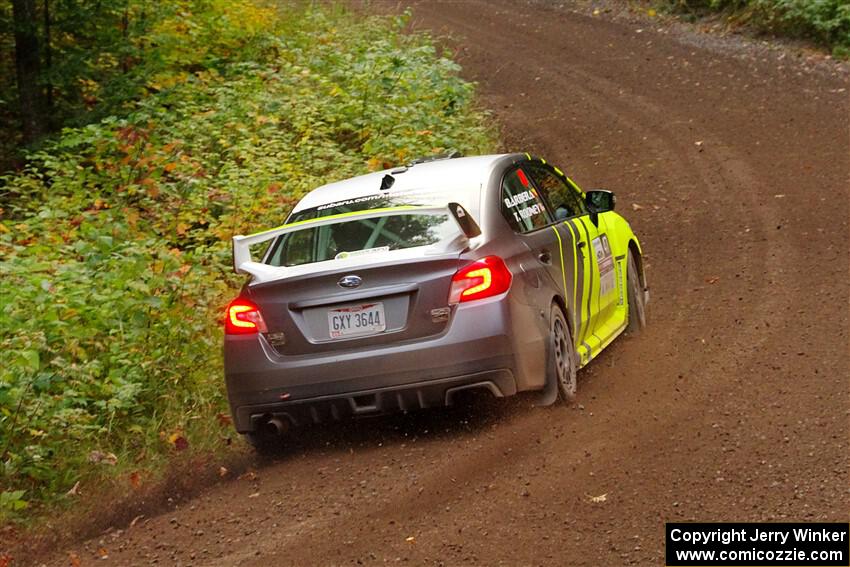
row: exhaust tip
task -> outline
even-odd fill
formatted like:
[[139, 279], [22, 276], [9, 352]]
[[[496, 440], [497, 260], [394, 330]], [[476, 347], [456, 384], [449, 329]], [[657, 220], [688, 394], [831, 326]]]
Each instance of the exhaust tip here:
[[289, 428], [289, 422], [276, 416], [274, 416], [264, 423], [263, 428], [267, 434], [275, 436], [282, 436], [288, 432]]

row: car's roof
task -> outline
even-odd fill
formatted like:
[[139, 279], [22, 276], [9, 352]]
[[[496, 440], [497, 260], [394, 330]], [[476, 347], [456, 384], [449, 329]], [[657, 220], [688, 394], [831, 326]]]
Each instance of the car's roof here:
[[381, 194], [381, 182], [388, 173], [395, 179], [391, 189], [393, 193], [407, 191], [419, 191], [437, 188], [441, 193], [450, 192], [458, 196], [458, 201], [464, 201], [463, 197], [476, 200], [483, 184], [487, 182], [496, 163], [508, 153], [469, 157], [440, 159], [404, 167], [397, 167], [367, 174], [321, 186], [307, 194], [296, 206], [293, 213], [312, 208], [349, 199]]

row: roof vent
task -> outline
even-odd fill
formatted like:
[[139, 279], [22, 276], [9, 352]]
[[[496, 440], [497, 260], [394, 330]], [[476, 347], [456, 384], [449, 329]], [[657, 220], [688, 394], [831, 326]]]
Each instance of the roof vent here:
[[387, 190], [391, 188], [395, 181], [395, 178], [388, 174], [382, 178], [380, 188], [382, 190]]
[[463, 157], [462, 153], [456, 150], [452, 150], [446, 153], [425, 157], [415, 159], [408, 164], [408, 168], [409, 167], [419, 164], [441, 160], [448, 159]]

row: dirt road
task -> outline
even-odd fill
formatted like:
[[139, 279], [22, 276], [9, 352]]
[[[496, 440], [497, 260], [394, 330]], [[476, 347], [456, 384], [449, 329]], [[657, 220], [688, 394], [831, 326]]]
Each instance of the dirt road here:
[[[159, 517], [144, 519], [73, 549], [87, 565], [349, 565], [395, 563], [421, 565], [662, 565], [664, 521], [848, 520], [848, 419], [848, 299], [850, 134], [847, 75], [810, 71], [796, 57], [718, 50], [695, 39], [640, 25], [535, 5], [470, 0], [450, 3], [414, 2], [414, 27], [451, 35], [466, 76], [479, 81], [482, 100], [502, 126], [506, 148], [541, 153], [562, 166], [585, 188], [604, 187], [617, 191], [618, 203], [644, 242], [652, 293], [650, 329], [641, 336], [618, 341], [580, 374], [579, 405], [532, 409], [530, 399], [480, 403], [468, 409], [367, 421], [307, 433], [278, 460], [257, 465], [255, 476], [218, 485]], [[95, 561], [100, 547], [110, 558]], [[69, 563], [64, 551], [54, 564]]]

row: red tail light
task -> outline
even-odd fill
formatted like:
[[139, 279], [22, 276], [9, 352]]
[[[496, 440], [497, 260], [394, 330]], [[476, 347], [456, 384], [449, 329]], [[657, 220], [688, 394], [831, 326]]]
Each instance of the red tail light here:
[[257, 305], [247, 299], [241, 298], [237, 298], [229, 304], [226, 314], [225, 327], [226, 334], [252, 334], [260, 332], [267, 333], [267, 328]]
[[510, 287], [512, 279], [512, 275], [502, 259], [497, 256], [488, 256], [466, 266], [458, 271], [453, 277], [449, 297], [449, 303], [454, 304], [492, 297], [506, 292]]

